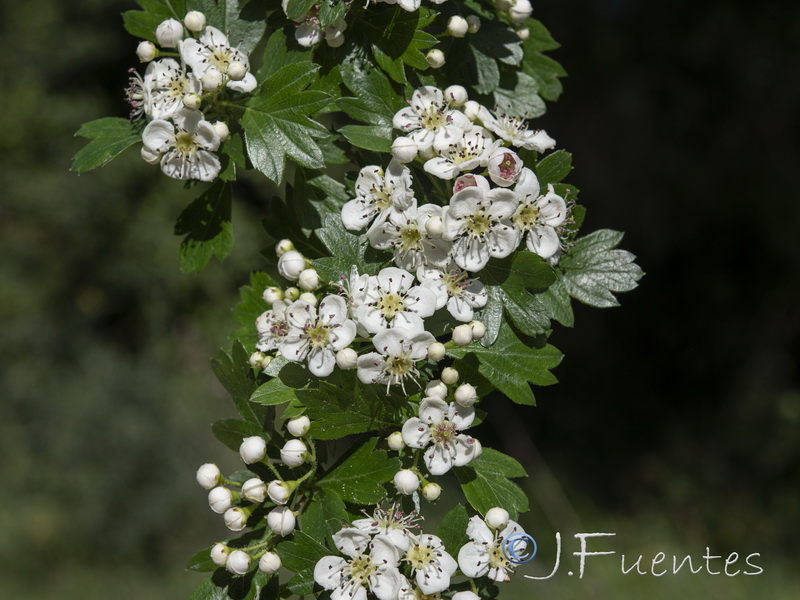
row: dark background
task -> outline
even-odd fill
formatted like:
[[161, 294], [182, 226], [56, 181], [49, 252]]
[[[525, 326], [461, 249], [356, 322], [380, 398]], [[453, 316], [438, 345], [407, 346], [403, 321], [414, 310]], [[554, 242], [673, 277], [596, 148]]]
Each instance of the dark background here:
[[[546, 541], [551, 532], [617, 531], [617, 550], [635, 554], [659, 550], [701, 556], [707, 545], [719, 554], [761, 552], [765, 574], [754, 577], [620, 575], [617, 563], [601, 561], [583, 586], [563, 576], [545, 589], [551, 598], [609, 597], [796, 598], [800, 587], [794, 573], [800, 524], [798, 348], [800, 248], [797, 176], [800, 92], [800, 7], [796, 2], [600, 1], [540, 0], [534, 11], [564, 47], [551, 54], [569, 71], [564, 95], [540, 122], [574, 157], [574, 182], [588, 211], [584, 232], [609, 227], [627, 232], [622, 246], [635, 253], [647, 274], [638, 290], [621, 296], [622, 309], [577, 308], [575, 330], [557, 327], [551, 341], [567, 355], [556, 372], [562, 384], [538, 390], [539, 408], [525, 409], [498, 402], [481, 437], [522, 458], [532, 475], [525, 488], [536, 507], [523, 523]], [[133, 3], [103, 0], [36, 1], [2, 6], [0, 224], [0, 457], [0, 595], [5, 598], [182, 598], [200, 579], [180, 571], [186, 557], [226, 531], [206, 507], [205, 495], [193, 481], [200, 462], [237, 463], [207, 431], [210, 421], [230, 415], [226, 400], [209, 371], [208, 360], [235, 325], [227, 312], [249, 271], [258, 267], [260, 209], [240, 201], [235, 208], [236, 245], [233, 258], [198, 275], [179, 275], [172, 224], [191, 196], [129, 152], [110, 167], [79, 177], [67, 171], [71, 156], [83, 143], [71, 135], [84, 120], [127, 113], [121, 97], [137, 43], [123, 32], [119, 13]], [[534, 594], [533, 583], [517, 578], [518, 597]]]

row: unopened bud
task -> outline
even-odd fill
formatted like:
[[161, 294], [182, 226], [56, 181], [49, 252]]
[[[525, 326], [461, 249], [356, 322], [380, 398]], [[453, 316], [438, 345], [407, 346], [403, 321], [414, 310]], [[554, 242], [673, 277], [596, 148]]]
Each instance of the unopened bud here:
[[222, 514], [232, 507], [234, 499], [233, 493], [227, 488], [220, 486], [210, 489], [208, 496], [208, 502], [211, 510], [218, 514]]
[[452, 338], [455, 344], [462, 347], [470, 344], [473, 340], [472, 330], [468, 323], [455, 327], [452, 334]]
[[215, 487], [220, 482], [222, 475], [217, 465], [210, 463], [205, 463], [196, 471], [196, 479], [198, 484], [204, 489], [209, 490]]
[[266, 356], [262, 361], [260, 366], [262, 370], [266, 370], [270, 363], [272, 362], [273, 358], [272, 356]]
[[328, 46], [332, 48], [337, 48], [344, 44], [345, 38], [343, 31], [338, 29], [333, 30], [330, 28], [326, 28], [325, 39]]
[[388, 445], [391, 450], [398, 451], [404, 449], [406, 445], [403, 439], [401, 432], [395, 431], [386, 438]]
[[296, 300], [300, 297], [300, 293], [301, 293], [299, 289], [295, 287], [289, 287], [284, 290], [284, 299], [288, 301], [292, 302]]
[[220, 143], [224, 142], [228, 139], [230, 135], [230, 131], [228, 125], [223, 121], [215, 121], [213, 125], [220, 139]]
[[445, 89], [443, 93], [446, 100], [453, 106], [459, 107], [465, 104], [468, 99], [468, 92], [463, 86], [457, 85], [452, 85]]
[[259, 559], [259, 570], [268, 575], [276, 574], [281, 567], [281, 560], [278, 554], [271, 552], [267, 552]]
[[279, 258], [284, 254], [295, 249], [294, 245], [292, 241], [288, 239], [283, 239], [277, 242], [275, 248], [276, 254]]
[[437, 362], [441, 360], [445, 357], [446, 353], [446, 349], [443, 343], [438, 342], [434, 342], [427, 348], [428, 358], [431, 360]]
[[304, 436], [309, 431], [311, 424], [309, 417], [303, 415], [292, 419], [287, 422], [286, 427], [290, 434], [296, 437]]
[[136, 52], [137, 56], [142, 63], [150, 62], [156, 57], [158, 52], [157, 49], [153, 43], [149, 41], [143, 41], [138, 44]]
[[425, 221], [425, 229], [428, 235], [435, 237], [441, 237], [443, 233], [444, 229], [443, 222], [442, 218], [434, 215]]
[[471, 591], [467, 590], [468, 591], [463, 591], [455, 593], [450, 600], [481, 600], [480, 596]]
[[224, 566], [231, 551], [229, 547], [224, 544], [220, 543], [216, 543], [212, 548], [210, 552], [211, 561], [218, 566]]
[[491, 527], [495, 529], [500, 529], [505, 528], [508, 523], [510, 517], [508, 512], [504, 509], [499, 507], [495, 507], [487, 511], [485, 518], [486, 523]]
[[290, 250], [280, 255], [278, 262], [278, 270], [281, 276], [292, 281], [296, 281], [302, 271], [306, 269], [306, 259], [301, 253], [295, 250]]
[[255, 463], [261, 461], [266, 456], [266, 442], [261, 436], [252, 436], [250, 437], [244, 438], [239, 450], [240, 455], [243, 461], [247, 464]]
[[468, 33], [473, 34], [477, 33], [481, 27], [481, 23], [480, 18], [476, 15], [470, 15], [466, 17], [468, 25]]
[[517, 34], [519, 38], [523, 41], [527, 41], [529, 38], [530, 34], [530, 30], [527, 28], [521, 28], [516, 31]]
[[184, 31], [183, 26], [180, 22], [175, 19], [168, 19], [159, 24], [156, 30], [156, 38], [160, 46], [167, 48], [175, 48], [183, 38]]
[[519, 25], [531, 16], [533, 9], [529, 0], [515, 0], [513, 6], [509, 9], [509, 14], [513, 22]]
[[248, 70], [244, 63], [240, 61], [234, 61], [228, 66], [227, 73], [228, 77], [232, 80], [237, 81], [241, 81], [246, 75]]
[[216, 69], [209, 69], [202, 77], [200, 81], [203, 89], [210, 92], [215, 92], [222, 86], [223, 80], [222, 73]]
[[441, 485], [434, 483], [428, 483], [423, 486], [422, 490], [422, 494], [428, 501], [432, 502], [436, 500], [440, 497], [442, 490]]
[[249, 360], [248, 359], [249, 365], [253, 368], [262, 368], [263, 361], [266, 357], [266, 355], [260, 351], [256, 351], [250, 355]]
[[245, 498], [250, 501], [257, 504], [263, 503], [265, 501], [267, 493], [267, 488], [265, 483], [258, 477], [246, 480], [242, 486], [242, 493]]
[[469, 324], [471, 328], [473, 340], [478, 340], [482, 339], [485, 335], [487, 330], [483, 322], [479, 321], [473, 321]]
[[459, 15], [454, 15], [447, 21], [447, 31], [454, 37], [463, 37], [467, 34], [469, 25], [466, 19]]
[[316, 295], [311, 292], [305, 292], [301, 293], [298, 299], [308, 303], [312, 306], [316, 307], [318, 302]]
[[396, 488], [401, 494], [410, 495], [417, 491], [420, 483], [419, 478], [412, 470], [404, 469], [397, 472], [393, 478], [393, 482]]
[[189, 11], [184, 18], [184, 24], [189, 31], [198, 32], [204, 28], [206, 24], [206, 18], [203, 12], [197, 11]]
[[284, 292], [279, 287], [267, 287], [263, 293], [263, 299], [268, 305], [272, 305], [278, 301], [283, 300], [284, 296]]
[[473, 100], [468, 100], [464, 105], [463, 111], [466, 116], [472, 121], [478, 120], [481, 106], [479, 103]]
[[312, 291], [316, 289], [320, 286], [320, 279], [316, 270], [312, 268], [302, 270], [298, 278], [298, 287], [307, 291]]
[[454, 397], [457, 404], [466, 408], [474, 405], [477, 399], [477, 390], [471, 385], [466, 383], [459, 386], [454, 393]]
[[267, 493], [272, 501], [276, 504], [283, 505], [287, 503], [292, 491], [285, 481], [277, 480], [272, 480], [267, 488]]
[[442, 399], [446, 398], [448, 391], [447, 386], [441, 380], [435, 379], [429, 382], [426, 387], [425, 391], [426, 397], [434, 397]]
[[242, 531], [246, 526], [249, 515], [249, 512], [239, 507], [234, 507], [229, 509], [224, 513], [223, 517], [225, 524], [231, 531]]
[[308, 450], [304, 442], [298, 439], [293, 439], [286, 442], [280, 452], [282, 462], [287, 466], [292, 467], [296, 467], [304, 463], [308, 454]]
[[292, 511], [287, 506], [282, 506], [274, 509], [267, 516], [267, 523], [270, 528], [276, 535], [285, 536], [291, 533], [295, 529], [296, 520]]
[[239, 550], [233, 550], [228, 556], [226, 564], [226, 570], [235, 575], [243, 575], [249, 570], [251, 557], [246, 552]]
[[343, 370], [347, 370], [355, 368], [357, 364], [358, 356], [355, 350], [351, 348], [345, 348], [337, 352], [336, 357], [336, 363], [339, 368]]
[[197, 94], [193, 93], [188, 93], [183, 98], [183, 103], [184, 107], [190, 110], [196, 110], [200, 108], [202, 102], [202, 98]]
[[445, 55], [441, 50], [437, 49], [431, 49], [426, 55], [426, 59], [431, 68], [436, 69], [441, 68], [445, 63]]
[[459, 373], [455, 368], [447, 367], [442, 370], [441, 376], [441, 380], [446, 384], [450, 385], [454, 384], [458, 381]]
[[396, 160], [401, 163], [408, 163], [412, 161], [416, 158], [418, 151], [417, 145], [411, 138], [402, 136], [395, 139], [392, 144], [391, 153]]

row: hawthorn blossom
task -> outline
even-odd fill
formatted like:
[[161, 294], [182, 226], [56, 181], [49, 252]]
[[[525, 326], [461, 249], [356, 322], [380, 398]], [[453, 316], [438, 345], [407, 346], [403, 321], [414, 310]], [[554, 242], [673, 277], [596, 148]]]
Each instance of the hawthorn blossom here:
[[281, 354], [287, 360], [295, 362], [307, 360], [309, 371], [316, 376], [323, 377], [330, 375], [335, 367], [335, 353], [350, 344], [356, 336], [356, 324], [347, 318], [347, 307], [344, 299], [339, 296], [329, 295], [321, 301], [318, 308], [303, 300], [297, 300], [286, 309], [286, 317], [289, 330], [278, 346]]
[[408, 551], [410, 540], [413, 536], [412, 529], [419, 528], [415, 523], [420, 518], [415, 510], [407, 514], [400, 510], [399, 505], [394, 504], [387, 510], [376, 508], [372, 516], [362, 519], [358, 519], [352, 522], [354, 527], [370, 535], [386, 535], [400, 552]]
[[280, 300], [273, 303], [272, 308], [266, 311], [259, 316], [256, 321], [256, 327], [259, 340], [256, 345], [256, 349], [262, 352], [270, 352], [276, 350], [289, 331], [289, 325], [287, 321], [286, 310], [289, 306], [289, 302]]
[[434, 535], [424, 534], [426, 535], [414, 536], [403, 560], [410, 565], [414, 573], [416, 582], [420, 590], [425, 594], [432, 594], [442, 592], [449, 588], [451, 578], [459, 566], [451, 555], [445, 551], [444, 544], [440, 538]]
[[470, 171], [480, 166], [486, 167], [490, 156], [501, 144], [500, 140], [494, 141], [490, 133], [482, 127], [473, 125], [471, 129], [467, 131], [459, 141], [453, 143], [441, 151], [439, 156], [430, 159], [424, 165], [424, 171], [443, 179], [451, 179], [455, 177], [461, 172]]
[[484, 285], [477, 279], [468, 277], [468, 273], [453, 265], [448, 265], [443, 268], [421, 267], [417, 269], [417, 276], [422, 286], [431, 289], [437, 296], [437, 309], [447, 306], [448, 311], [457, 321], [468, 322], [473, 320], [475, 310], [485, 306], [489, 296]]
[[343, 206], [341, 214], [343, 223], [348, 230], [357, 231], [370, 225], [368, 233], [379, 228], [393, 214], [416, 206], [413, 190], [410, 170], [393, 158], [389, 164], [385, 173], [380, 166], [367, 166], [360, 170], [355, 186], [356, 198], [349, 201]]
[[396, 600], [403, 578], [397, 568], [399, 560], [398, 551], [387, 536], [378, 535], [370, 541], [370, 536], [356, 528], [345, 528], [333, 535], [336, 547], [351, 560], [336, 556], [325, 556], [316, 563], [314, 570], [314, 581], [323, 588], [332, 591], [331, 600], [366, 600], [368, 590], [380, 600]]
[[169, 58], [151, 62], [146, 69], [143, 82], [145, 92], [144, 105], [144, 110], [149, 119], [169, 119], [178, 111], [184, 107], [184, 97], [189, 94], [202, 94], [202, 88], [200, 83], [193, 73], [188, 73], [176, 60]]
[[[377, 2], [382, 2], [388, 4], [397, 4], [406, 11], [411, 12], [418, 10], [421, 4], [421, 0], [374, 0]], [[440, 3], [445, 0], [435, 1], [435, 3]]]
[[[504, 556], [503, 547], [506, 539], [513, 534], [525, 533], [519, 524], [510, 519], [502, 531], [491, 530], [484, 520], [477, 516], [473, 516], [469, 521], [466, 533], [472, 541], [466, 544], [459, 550], [458, 563], [463, 574], [470, 578], [486, 576], [495, 581], [500, 582], [509, 581], [515, 566]], [[510, 544], [514, 554], [518, 556], [523, 556], [527, 547], [527, 540], [521, 536]]]
[[548, 190], [546, 194], [540, 196], [540, 186], [536, 175], [526, 167], [522, 172], [514, 191], [521, 202], [510, 219], [520, 236], [524, 236], [528, 250], [546, 259], [556, 254], [560, 247], [560, 241], [556, 228], [563, 224], [567, 216], [567, 207], [563, 198], [555, 193], [552, 184], [548, 184]]
[[401, 109], [393, 116], [393, 126], [401, 131], [415, 142], [420, 152], [426, 151], [432, 148], [437, 152], [442, 152], [452, 144], [457, 143], [472, 126], [471, 121], [460, 111], [450, 107], [441, 90], [431, 86], [422, 86], [414, 91], [409, 107]]
[[493, 114], [482, 105], [478, 110], [478, 117], [485, 127], [501, 138], [515, 147], [542, 152], [553, 148], [556, 142], [543, 130], [529, 130], [526, 120], [505, 113]]
[[401, 385], [405, 391], [405, 381], [407, 377], [417, 381], [419, 373], [415, 363], [426, 358], [427, 354], [427, 349], [435, 340], [433, 335], [425, 331], [409, 331], [401, 327], [383, 330], [373, 338], [373, 344], [377, 351], [361, 355], [358, 360], [358, 369], [357, 374], [361, 383], [385, 383], [388, 391], [390, 385]]
[[442, 218], [442, 207], [430, 203], [418, 208], [413, 206], [405, 211], [393, 213], [380, 229], [375, 229], [368, 235], [371, 245], [378, 249], [394, 249], [394, 263], [399, 267], [409, 270], [426, 265], [442, 266], [447, 263], [452, 243], [431, 235], [426, 230], [426, 222], [432, 217]]
[[[211, 26], [206, 26], [198, 39], [188, 38], [181, 41], [179, 45], [179, 49], [182, 60], [191, 67], [197, 79], [201, 80], [205, 74], [217, 72], [223, 80], [227, 80], [226, 85], [233, 90], [243, 92], [250, 92], [257, 86], [257, 82], [253, 74], [249, 72], [249, 60], [248, 56], [230, 45], [227, 36], [219, 30]], [[235, 80], [228, 77], [228, 72], [233, 64], [241, 65], [247, 71], [241, 80]]]
[[497, 186], [508, 187], [516, 182], [524, 165], [523, 162], [516, 153], [507, 148], [499, 147], [494, 152], [489, 158], [488, 163], [488, 172], [491, 179]]
[[413, 287], [414, 276], [407, 271], [392, 266], [381, 270], [376, 276], [369, 277], [365, 298], [356, 308], [356, 316], [359, 324], [364, 326], [367, 332], [374, 334], [390, 327], [400, 327], [412, 332], [424, 331], [423, 318], [433, 315], [436, 309], [436, 300], [433, 291], [418, 285]]
[[[448, 210], [445, 215], [443, 239], [454, 241], [452, 252], [453, 259], [458, 266], [468, 271], [474, 272], [483, 269], [491, 257], [502, 258], [509, 255], [519, 244], [518, 234], [509, 220], [518, 206], [518, 199], [513, 191], [499, 188], [489, 189], [489, 184], [483, 176], [470, 176], [469, 180], [472, 184], [465, 184], [451, 198]], [[466, 181], [461, 179], [457, 184]]]
[[419, 405], [419, 416], [407, 420], [402, 429], [403, 440], [411, 448], [425, 449], [424, 460], [429, 472], [433, 475], [442, 475], [455, 466], [463, 466], [477, 456], [475, 439], [459, 432], [470, 427], [475, 417], [475, 410], [473, 406], [465, 407], [452, 403], [448, 404], [440, 398], [429, 397], [423, 399]]
[[175, 124], [163, 119], [155, 119], [146, 126], [143, 132], [143, 143], [145, 150], [157, 156], [161, 155], [160, 163], [162, 171], [171, 178], [182, 180], [195, 179], [207, 182], [213, 181], [219, 173], [221, 167], [218, 157], [212, 153], [218, 149], [220, 142], [219, 135], [213, 125], [204, 119], [202, 113], [180, 108], [172, 117]]

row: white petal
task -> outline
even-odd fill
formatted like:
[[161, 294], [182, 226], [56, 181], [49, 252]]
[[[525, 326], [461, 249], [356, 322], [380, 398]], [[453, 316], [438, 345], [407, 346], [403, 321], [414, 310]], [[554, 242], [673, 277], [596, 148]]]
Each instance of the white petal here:
[[356, 558], [365, 552], [370, 542], [370, 534], [359, 528], [345, 527], [332, 536], [336, 548], [346, 555], [352, 558]]
[[333, 371], [336, 363], [334, 354], [331, 348], [325, 347], [323, 348], [315, 348], [308, 353], [308, 368], [311, 373], [318, 377], [328, 377]]
[[487, 235], [487, 240], [489, 253], [492, 257], [501, 258], [507, 256], [516, 249], [520, 241], [520, 232], [509, 224], [502, 222], [498, 225], [493, 227]]
[[257, 81], [255, 77], [252, 73], [248, 72], [243, 79], [238, 81], [230, 80], [227, 83], [227, 87], [236, 91], [244, 93], [248, 93], [254, 90], [257, 86]]
[[422, 286], [415, 286], [408, 291], [405, 303], [408, 310], [424, 318], [433, 315], [436, 309], [436, 296], [434, 292], [427, 288]]
[[471, 578], [483, 576], [488, 572], [489, 566], [489, 558], [488, 554], [483, 547], [471, 542], [462, 547], [459, 552], [458, 559], [458, 565], [464, 575]]
[[456, 297], [452, 297], [447, 302], [447, 308], [449, 313], [457, 320], [461, 322], [469, 322], [473, 320], [474, 312], [473, 307], [462, 298]]
[[397, 357], [403, 352], [403, 341], [407, 339], [409, 335], [407, 331], [401, 328], [387, 329], [376, 334], [373, 339], [373, 345], [380, 354]]
[[346, 301], [341, 296], [335, 295], [327, 295], [320, 303], [318, 307], [319, 320], [322, 324], [329, 325], [336, 325], [344, 322], [347, 315], [347, 308]]
[[174, 146], [175, 140], [175, 130], [173, 125], [165, 120], [157, 119], [150, 122], [145, 128], [143, 132], [143, 144], [149, 149], [155, 152], [161, 153]]
[[491, 544], [494, 540], [493, 535], [488, 526], [482, 518], [476, 515], [469, 520], [466, 533], [470, 539], [479, 544]]
[[375, 596], [380, 600], [397, 600], [400, 588], [402, 584], [402, 577], [397, 569], [393, 567], [379, 569], [376, 574], [370, 577], [370, 589]]
[[559, 247], [559, 239], [557, 234], [552, 227], [535, 228], [528, 233], [527, 240], [527, 246], [530, 251], [534, 252], [543, 258], [548, 258], [554, 255]]
[[189, 170], [189, 178], [201, 181], [208, 182], [215, 180], [221, 169], [221, 165], [217, 156], [213, 153], [202, 150], [198, 150], [192, 158], [188, 159], [190, 167]]
[[288, 360], [294, 362], [302, 361], [307, 355], [310, 348], [308, 339], [299, 332], [295, 331], [286, 335], [279, 344], [279, 350], [282, 356]]
[[391, 567], [396, 567], [399, 561], [399, 554], [395, 545], [389, 537], [383, 534], [379, 534], [373, 538], [371, 545], [370, 560], [374, 565], [387, 565]]
[[357, 366], [357, 375], [360, 381], [367, 384], [375, 383], [381, 380], [385, 363], [384, 358], [379, 354], [374, 352], [359, 356]]
[[357, 333], [357, 326], [352, 320], [346, 320], [345, 322], [331, 331], [330, 347], [335, 351], [341, 350], [351, 344]]
[[433, 475], [441, 475], [446, 473], [455, 465], [449, 447], [446, 449], [442, 443], [437, 443], [425, 450], [424, 461], [429, 472]]
[[425, 171], [441, 179], [451, 179], [455, 177], [460, 170], [458, 166], [442, 157], [435, 157], [425, 162], [424, 167]]
[[432, 594], [446, 590], [450, 585], [451, 575], [443, 570], [431, 569], [426, 570], [417, 570], [415, 577], [418, 586], [424, 594]]
[[421, 421], [429, 425], [435, 425], [444, 421], [448, 412], [448, 405], [444, 400], [433, 397], [422, 399], [419, 405], [418, 413]]
[[376, 211], [368, 207], [362, 199], [357, 198], [349, 201], [342, 207], [341, 216], [343, 224], [348, 230], [355, 231], [361, 230], [368, 225], [376, 213]]
[[340, 584], [342, 579], [342, 570], [346, 567], [347, 563], [343, 558], [335, 556], [325, 556], [316, 563], [314, 570], [314, 578], [315, 582], [325, 589], [330, 590], [337, 588]]
[[463, 434], [456, 436], [455, 447], [454, 466], [461, 466], [465, 465], [475, 458], [475, 451], [477, 446], [472, 438]]
[[538, 179], [532, 170], [526, 167], [522, 169], [516, 185], [514, 191], [520, 200], [524, 201], [526, 198], [531, 197], [535, 198], [539, 196], [540, 190], [540, 185]]
[[294, 329], [302, 329], [308, 325], [311, 325], [316, 319], [317, 315], [316, 308], [306, 301], [301, 300], [297, 300], [288, 307], [286, 313], [286, 318], [290, 327]]
[[402, 436], [405, 443], [410, 447], [419, 449], [424, 448], [428, 445], [431, 439], [429, 426], [424, 422], [418, 418], [414, 417], [405, 422], [402, 429]]

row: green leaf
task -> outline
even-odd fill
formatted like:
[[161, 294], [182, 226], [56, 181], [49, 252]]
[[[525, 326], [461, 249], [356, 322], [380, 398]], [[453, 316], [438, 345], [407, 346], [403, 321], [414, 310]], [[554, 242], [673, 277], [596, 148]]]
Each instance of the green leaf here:
[[211, 547], [201, 549], [197, 552], [188, 560], [186, 568], [187, 570], [199, 572], [206, 572], [213, 571], [219, 567], [213, 561], [210, 556]]
[[319, 18], [321, 27], [326, 27], [330, 25], [339, 18], [343, 19], [346, 15], [351, 5], [350, 0], [328, 0], [325, 2], [320, 2]]
[[446, 514], [442, 520], [435, 534], [443, 541], [448, 552], [453, 556], [457, 556], [459, 549], [469, 541], [466, 531], [469, 520], [469, 516], [463, 504], [458, 504]]
[[289, 590], [300, 596], [309, 595], [313, 593], [315, 581], [314, 580], [314, 570], [313, 566], [296, 573], [288, 582], [287, 586]]
[[231, 252], [234, 239], [231, 220], [231, 190], [228, 182], [218, 180], [179, 215], [175, 227], [175, 235], [185, 235], [180, 247], [179, 253], [181, 270], [186, 273], [202, 270], [207, 264], [213, 254], [222, 262]]
[[539, 86], [535, 79], [522, 72], [516, 72], [512, 78], [513, 89], [504, 89], [505, 83], [502, 79], [500, 85], [494, 92], [495, 103], [505, 113], [522, 117], [528, 119], [539, 117], [546, 112], [546, 107], [544, 102], [538, 94]]
[[340, 109], [354, 119], [373, 125], [378, 126], [385, 136], [391, 138], [393, 116], [402, 106], [402, 102], [384, 75], [367, 64], [352, 58], [343, 64], [341, 71], [343, 83], [357, 97], [349, 98], [339, 98], [336, 102]]
[[529, 32], [529, 36], [527, 40], [524, 44], [524, 50], [526, 54], [529, 52], [539, 52], [553, 50], [559, 48], [560, 44], [554, 40], [549, 32], [541, 22], [535, 19], [527, 19], [526, 26]]
[[112, 160], [131, 145], [141, 141], [142, 127], [140, 123], [133, 123], [127, 119], [106, 117], [83, 124], [75, 135], [92, 140], [74, 155], [72, 164], [70, 168], [73, 172], [83, 173], [104, 165]]
[[236, 178], [236, 167], [242, 169], [246, 169], [247, 165], [244, 149], [244, 143], [241, 134], [237, 133], [233, 133], [223, 144], [220, 149], [220, 153], [223, 157], [227, 157], [227, 163], [223, 162], [223, 168], [219, 176], [223, 181], [234, 181]]
[[287, 156], [307, 168], [322, 168], [324, 164], [322, 151], [314, 140], [329, 137], [327, 129], [309, 117], [327, 105], [330, 97], [327, 93], [305, 89], [314, 79], [319, 66], [309, 62], [299, 62], [283, 66], [261, 86], [261, 94], [250, 100], [241, 121], [245, 134], [248, 156], [255, 167], [276, 184], [282, 183]]
[[238, 452], [244, 438], [255, 436], [260, 436], [266, 439], [269, 437], [261, 426], [251, 421], [247, 421], [236, 419], [223, 419], [215, 422], [211, 427], [212, 431], [217, 439], [234, 451]]
[[209, 577], [194, 591], [189, 600], [277, 600], [279, 592], [279, 578], [264, 574], [257, 569], [241, 576], [233, 576], [224, 569], [218, 569]]
[[318, 0], [288, 0], [286, 6], [286, 14], [287, 18], [294, 20], [300, 17], [305, 17], [306, 14], [317, 1]]
[[323, 219], [323, 227], [316, 232], [318, 237], [329, 251], [332, 256], [313, 260], [314, 265], [322, 282], [339, 282], [341, 276], [349, 277], [351, 269], [354, 265], [362, 273], [375, 271], [380, 265], [366, 262], [365, 257], [367, 246], [366, 236], [352, 233], [346, 230], [338, 214], [330, 214]]
[[286, 34], [283, 29], [277, 29], [270, 36], [264, 49], [262, 64], [256, 76], [258, 81], [264, 81], [268, 79], [284, 67], [291, 64], [310, 60], [310, 50], [300, 51], [290, 49]]
[[392, 142], [391, 137], [387, 137], [386, 128], [379, 126], [371, 126], [347, 125], [340, 128], [339, 131], [350, 143], [357, 147], [378, 152], [390, 152]]
[[554, 184], [560, 182], [569, 174], [572, 169], [572, 154], [563, 150], [558, 150], [541, 159], [536, 165], [534, 170], [541, 186], [544, 190], [547, 184]]
[[386, 451], [374, 449], [378, 438], [371, 438], [361, 441], [354, 450], [350, 452], [329, 472], [318, 482], [319, 487], [325, 490], [338, 495], [345, 501], [361, 504], [374, 504], [380, 502], [387, 494], [382, 484], [391, 480], [397, 471], [402, 467], [398, 458], [389, 458]]
[[629, 252], [615, 248], [622, 239], [623, 234], [612, 230], [600, 230], [576, 241], [574, 246], [562, 257], [559, 266], [563, 273], [563, 283], [566, 290], [570, 295], [583, 303], [598, 307], [609, 307], [619, 305], [613, 292], [627, 292], [637, 287], [639, 279], [645, 274], [635, 262], [635, 256]]
[[255, 386], [255, 377], [253, 371], [248, 362], [249, 356], [240, 342], [235, 342], [230, 355], [224, 352], [221, 357], [212, 361], [212, 368], [217, 378], [230, 394], [239, 413], [244, 419], [260, 426], [261, 422], [248, 401]]
[[315, 539], [329, 541], [332, 535], [341, 529], [344, 523], [349, 521], [348, 515], [344, 502], [335, 494], [323, 490], [312, 496], [311, 500], [300, 517], [301, 530]]
[[375, 60], [382, 70], [396, 82], [405, 85], [407, 82], [404, 63], [401, 57], [393, 58], [381, 50], [377, 45], [373, 44], [372, 50]]
[[540, 95], [547, 100], [556, 101], [563, 91], [563, 86], [559, 79], [566, 76], [567, 74], [563, 67], [556, 61], [548, 57], [538, 53], [526, 51], [525, 59], [523, 63], [523, 74], [532, 78], [535, 82]]
[[479, 372], [495, 385], [497, 389], [518, 404], [535, 405], [535, 399], [529, 383], [545, 386], [555, 384], [557, 380], [550, 370], [559, 364], [564, 356], [550, 344], [540, 348], [532, 348], [519, 339], [508, 324], [502, 323], [496, 341], [488, 348], [475, 344], [461, 348], [450, 348], [447, 355], [457, 358], [462, 358], [470, 353], [474, 353], [480, 362]]
[[367, 32], [367, 36], [386, 58], [391, 61], [399, 60], [419, 70], [425, 70], [430, 68], [423, 52], [433, 46], [438, 42], [437, 38], [422, 30], [432, 22], [438, 13], [424, 7], [412, 12], [406, 11], [398, 5], [370, 15], [370, 19], [364, 19], [360, 24]]
[[231, 336], [231, 338], [240, 340], [247, 350], [253, 350], [258, 339], [255, 323], [257, 318], [264, 312], [270, 308], [263, 298], [265, 288], [276, 286], [276, 282], [265, 272], [253, 272], [250, 276], [250, 284], [243, 286], [239, 289], [240, 298], [234, 310], [234, 319], [240, 326]]
[[[235, 47], [247, 55], [253, 50], [263, 36], [266, 26], [263, 18], [265, 9], [264, 3], [259, 1], [219, 0], [193, 0], [193, 9], [201, 11], [206, 15], [207, 23], [227, 35], [230, 46]], [[183, 15], [177, 19], [182, 21]]]
[[291, 541], [282, 541], [276, 548], [276, 553], [280, 556], [282, 565], [284, 568], [297, 573], [309, 568], [313, 569], [317, 561], [325, 556], [331, 555], [329, 550], [317, 540], [303, 532], [295, 530]]
[[139, 11], [133, 10], [124, 12], [122, 16], [125, 29], [134, 36], [157, 43], [155, 32], [158, 25], [165, 20], [171, 18], [182, 21], [187, 11], [185, 0], [138, 0], [138, 4], [145, 10]]
[[574, 315], [572, 310], [570, 297], [563, 282], [563, 276], [559, 270], [557, 277], [557, 281], [546, 290], [538, 295], [541, 302], [550, 317], [565, 326], [570, 327], [574, 326]]
[[305, 390], [313, 378], [305, 367], [297, 363], [288, 363], [281, 368], [276, 377], [258, 387], [251, 395], [250, 401], [265, 405], [278, 405], [298, 399], [298, 392]]
[[469, 502], [476, 510], [485, 515], [488, 510], [494, 507], [499, 506], [507, 510], [512, 519], [516, 519], [519, 513], [529, 510], [527, 495], [509, 478], [525, 477], [527, 475], [523, 467], [514, 459], [498, 451], [488, 448], [477, 458], [464, 467], [458, 467], [454, 469], [466, 497]]

